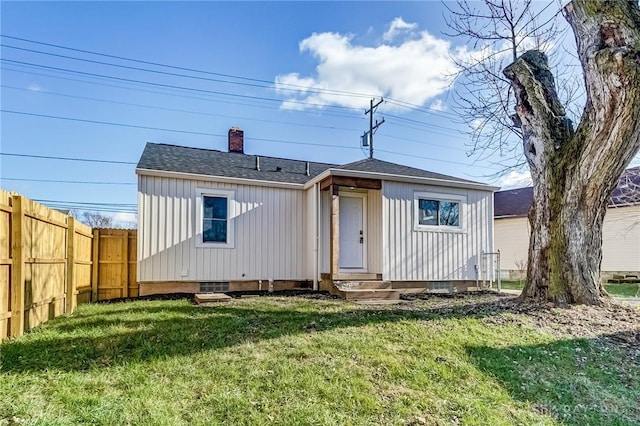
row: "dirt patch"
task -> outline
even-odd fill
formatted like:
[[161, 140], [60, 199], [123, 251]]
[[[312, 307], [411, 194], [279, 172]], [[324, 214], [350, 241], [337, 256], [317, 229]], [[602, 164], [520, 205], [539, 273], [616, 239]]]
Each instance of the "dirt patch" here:
[[561, 308], [549, 303], [539, 302], [519, 302], [516, 296], [498, 294], [491, 292], [480, 293], [464, 293], [446, 296], [438, 295], [412, 295], [404, 298], [412, 301], [413, 309], [427, 310], [436, 314], [462, 316], [474, 316], [489, 324], [504, 325], [504, 324], [527, 325], [560, 337], [594, 339], [626, 349], [628, 354], [640, 363], [640, 308], [633, 308], [612, 302], [605, 306], [593, 306], [577, 305]]

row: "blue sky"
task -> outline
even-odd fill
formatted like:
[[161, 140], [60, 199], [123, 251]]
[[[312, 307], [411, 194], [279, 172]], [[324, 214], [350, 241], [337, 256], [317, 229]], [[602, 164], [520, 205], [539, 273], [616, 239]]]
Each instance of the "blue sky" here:
[[[371, 95], [382, 95], [396, 101], [381, 104], [376, 118], [386, 120], [375, 135], [376, 158], [484, 182], [497, 183], [487, 176], [500, 170], [490, 161], [467, 156], [469, 140], [451, 109], [445, 74], [453, 69], [447, 59], [449, 52], [460, 46], [444, 37], [443, 7], [439, 1], [411, 2], [1, 2], [2, 36], [2, 153], [93, 159], [136, 163], [147, 141], [227, 150], [226, 132], [234, 125], [244, 129], [246, 153], [343, 164], [364, 158], [366, 154], [359, 146], [360, 136], [369, 126], [364, 112]], [[111, 210], [133, 210], [136, 202], [135, 165], [31, 158], [4, 155], [0, 157], [0, 181], [3, 189], [16, 191], [34, 199], [90, 203]], [[33, 182], [13, 179], [30, 179], [100, 183]], [[342, 92], [299, 91], [302, 86]], [[497, 184], [512, 184], [517, 174]], [[418, 107], [404, 108], [397, 105], [405, 101]], [[131, 216], [117, 215], [119, 220], [131, 220]], [[148, 62], [127, 61], [118, 57]]]

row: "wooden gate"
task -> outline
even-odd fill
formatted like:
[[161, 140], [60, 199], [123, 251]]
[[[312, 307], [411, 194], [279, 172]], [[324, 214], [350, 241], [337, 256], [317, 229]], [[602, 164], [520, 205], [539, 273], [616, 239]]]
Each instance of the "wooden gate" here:
[[93, 268], [92, 287], [92, 301], [97, 301], [138, 296], [138, 290], [136, 272], [137, 246], [137, 230], [104, 229], [93, 229], [93, 264], [98, 266]]

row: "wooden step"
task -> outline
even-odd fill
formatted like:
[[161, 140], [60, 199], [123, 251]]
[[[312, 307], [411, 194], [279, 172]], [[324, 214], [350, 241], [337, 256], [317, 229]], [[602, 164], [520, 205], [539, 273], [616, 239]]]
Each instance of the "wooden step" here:
[[232, 298], [226, 294], [220, 293], [203, 293], [201, 294], [196, 294], [194, 298], [197, 305], [202, 306], [213, 306], [222, 304], [230, 302]]
[[335, 281], [361, 281], [378, 280], [382, 277], [375, 273], [353, 273], [342, 272], [333, 275], [332, 279]]
[[334, 284], [338, 289], [342, 290], [346, 290], [355, 289], [353, 290], [362, 289], [392, 289], [391, 283], [385, 282], [379, 280], [371, 281], [355, 281], [341, 281]]
[[360, 281], [357, 285], [352, 288], [357, 289], [392, 289], [391, 284], [392, 283], [380, 281]]
[[399, 300], [400, 292], [396, 290], [388, 289], [346, 289], [340, 291], [345, 300], [355, 301], [358, 300]]

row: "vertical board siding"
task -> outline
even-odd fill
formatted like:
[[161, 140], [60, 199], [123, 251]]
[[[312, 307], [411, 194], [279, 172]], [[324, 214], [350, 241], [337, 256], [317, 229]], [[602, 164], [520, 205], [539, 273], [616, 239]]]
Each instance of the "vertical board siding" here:
[[[312, 279], [308, 272], [308, 259], [305, 254], [308, 243], [305, 237], [307, 217], [305, 213], [306, 196], [305, 191], [297, 190], [145, 176], [139, 176], [139, 215], [142, 219], [139, 227], [138, 248], [140, 252], [138, 278], [140, 282], [181, 281], [215, 281], [271, 279]], [[196, 188], [233, 190], [236, 216], [231, 220], [235, 230], [235, 248], [216, 248], [196, 247]]]
[[330, 220], [331, 222], [330, 213], [330, 208], [331, 198], [328, 191], [320, 191], [320, 242], [319, 246], [320, 254], [320, 273], [330, 273]]
[[[492, 251], [493, 247], [490, 230], [490, 205], [492, 198], [491, 192], [420, 185], [385, 181], [383, 187], [382, 207], [384, 220], [382, 225], [383, 233], [383, 279], [392, 281], [476, 280], [475, 266], [478, 262], [482, 251]], [[466, 203], [461, 203], [461, 219], [463, 227], [463, 232], [427, 231], [414, 229], [414, 192], [427, 192], [466, 196]]]
[[314, 276], [315, 257], [316, 255], [315, 249], [316, 231], [316, 212], [314, 212], [314, 206], [316, 202], [316, 187], [314, 186], [305, 191], [305, 201], [303, 210], [304, 218], [304, 222], [306, 226], [301, 247], [304, 251], [305, 255], [305, 275], [314, 279], [319, 278]]
[[369, 190], [367, 196], [367, 236], [368, 240], [367, 245], [367, 265], [369, 273], [382, 273], [383, 269], [382, 234], [382, 198], [380, 190]]

